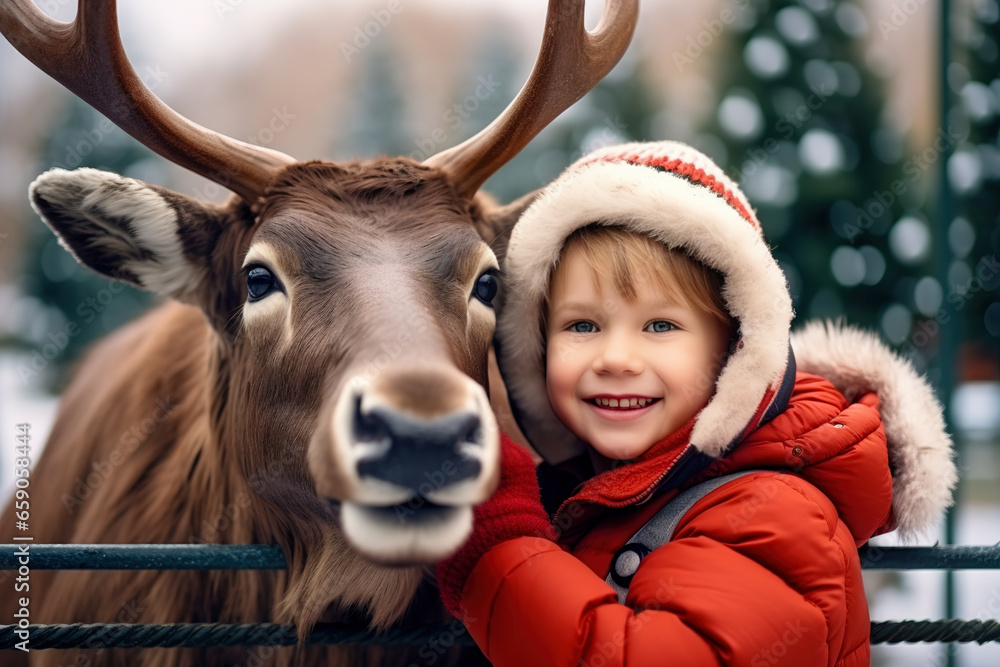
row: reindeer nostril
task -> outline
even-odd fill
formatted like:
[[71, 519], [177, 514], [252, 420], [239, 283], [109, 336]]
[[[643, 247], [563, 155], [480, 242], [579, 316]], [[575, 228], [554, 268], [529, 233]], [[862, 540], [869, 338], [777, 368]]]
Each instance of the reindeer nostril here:
[[483, 431], [481, 421], [477, 415], [466, 430], [465, 434], [461, 437], [460, 441], [463, 443], [478, 445], [483, 445]]
[[387, 439], [390, 435], [386, 423], [382, 420], [377, 412], [366, 415], [361, 410], [361, 397], [357, 397], [355, 405], [354, 424], [354, 438], [356, 443], [380, 443]]

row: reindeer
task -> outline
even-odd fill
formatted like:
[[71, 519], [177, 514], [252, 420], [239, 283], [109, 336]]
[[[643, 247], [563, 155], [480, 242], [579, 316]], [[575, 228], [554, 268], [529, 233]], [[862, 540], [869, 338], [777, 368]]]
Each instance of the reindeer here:
[[[287, 558], [287, 571], [34, 572], [30, 592], [32, 622], [295, 622], [301, 635], [317, 623], [361, 619], [378, 629], [409, 620], [444, 619], [427, 566], [457, 550], [471, 529], [471, 507], [489, 496], [498, 479], [498, 430], [485, 389], [488, 353], [499, 303], [498, 264], [505, 232], [531, 200], [531, 194], [503, 207], [478, 192], [483, 182], [604, 76], [623, 54], [636, 24], [638, 0], [609, 0], [595, 32], [584, 29], [583, 0], [549, 0], [540, 54], [525, 86], [502, 114], [476, 136], [423, 162], [389, 156], [358, 163], [305, 162], [217, 134], [178, 115], [145, 88], [127, 60], [118, 32], [115, 2], [81, 0], [73, 24], [55, 22], [25, 0], [0, 2], [0, 31], [28, 59], [158, 154], [226, 187], [235, 194], [223, 205], [201, 202], [154, 185], [93, 169], [49, 170], [31, 185], [31, 204], [78, 261], [99, 273], [169, 298], [166, 303], [102, 341], [89, 354], [64, 396], [50, 439], [32, 474], [31, 513], [35, 542], [100, 543], [279, 543]], [[31, 652], [32, 664], [193, 665], [198, 664], [412, 664], [416, 651], [300, 646], [248, 655], [247, 649]], [[14, 587], [3, 588], [3, 617], [13, 618]], [[1, 525], [13, 532], [13, 509], [8, 506]], [[79, 481], [100, 478], [81, 498]], [[19, 653], [4, 656], [4, 665], [28, 658]]]

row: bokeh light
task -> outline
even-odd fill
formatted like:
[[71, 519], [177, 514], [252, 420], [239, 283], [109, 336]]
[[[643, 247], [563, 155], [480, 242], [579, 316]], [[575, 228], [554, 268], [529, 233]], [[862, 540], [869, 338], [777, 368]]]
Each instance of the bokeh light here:
[[865, 277], [866, 271], [865, 259], [860, 251], [850, 246], [840, 246], [833, 251], [830, 260], [831, 271], [837, 282], [846, 287], [852, 287], [860, 284]]
[[760, 107], [755, 97], [747, 90], [733, 88], [719, 105], [718, 116], [719, 122], [723, 130], [735, 138], [746, 140], [754, 139], [762, 133], [764, 121]]
[[906, 340], [912, 327], [913, 319], [910, 310], [901, 304], [895, 303], [888, 306], [883, 313], [880, 319], [881, 328], [883, 333], [890, 342], [894, 344], [899, 344]]
[[925, 276], [916, 282], [913, 299], [918, 311], [924, 315], [931, 316], [935, 314], [941, 306], [943, 298], [943, 291], [939, 282], [933, 276]]
[[975, 243], [976, 237], [975, 230], [971, 224], [966, 218], [959, 216], [954, 219], [950, 225], [948, 231], [948, 237], [949, 245], [953, 254], [958, 258], [965, 258], [971, 251]]
[[843, 145], [836, 135], [826, 130], [820, 129], [813, 129], [804, 134], [799, 143], [799, 158], [802, 164], [811, 172], [817, 175], [827, 175], [843, 169], [845, 165], [845, 158]]
[[931, 236], [929, 228], [925, 222], [914, 217], [906, 216], [897, 221], [889, 231], [889, 242], [892, 252], [899, 261], [905, 264], [917, 264], [925, 260], [929, 255], [931, 247]]
[[815, 18], [807, 11], [799, 7], [785, 7], [777, 12], [775, 19], [775, 24], [782, 37], [788, 42], [797, 46], [802, 46], [811, 44], [819, 38], [819, 31]]
[[743, 57], [748, 69], [761, 78], [770, 79], [782, 76], [787, 72], [789, 65], [789, 56], [785, 47], [778, 41], [768, 36], [762, 36], [751, 39], [744, 49]]
[[863, 258], [865, 263], [865, 273], [861, 283], [871, 286], [876, 285], [882, 280], [886, 270], [886, 261], [881, 251], [875, 247], [870, 245], [860, 246], [859, 251]]

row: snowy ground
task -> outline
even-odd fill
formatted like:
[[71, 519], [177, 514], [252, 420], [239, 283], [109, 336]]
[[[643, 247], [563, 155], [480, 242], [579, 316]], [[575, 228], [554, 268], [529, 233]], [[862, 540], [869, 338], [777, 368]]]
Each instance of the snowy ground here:
[[[51, 426], [57, 403], [56, 399], [22, 382], [17, 372], [18, 358], [7, 353], [0, 353], [0, 442], [4, 443], [0, 453], [0, 498], [6, 499], [12, 489], [15, 424], [26, 423], [31, 425], [33, 458], [37, 459]], [[944, 573], [929, 571], [910, 571], [896, 575], [877, 572], [866, 573], [872, 620], [942, 619]], [[956, 572], [958, 617], [966, 619], [1000, 619], [1000, 570]], [[960, 544], [996, 544], [1000, 539], [1000, 500], [987, 492], [985, 502], [965, 503], [959, 514], [956, 541]], [[873, 664], [882, 667], [943, 667], [945, 663], [941, 646], [929, 644], [873, 646]], [[963, 645], [958, 650], [958, 664], [962, 667], [995, 667], [1000, 664], [1000, 643], [985, 646]], [[989, 475], [997, 476], [996, 465], [965, 466], [965, 472], [990, 468]], [[977, 480], [987, 488], [996, 487], [996, 480], [986, 480], [981, 477]], [[892, 544], [890, 535], [881, 544]], [[8, 541], [0, 535], [0, 542]]]
[[[16, 428], [18, 424], [28, 424], [30, 428], [30, 446], [32, 463], [37, 459], [49, 434], [57, 405], [56, 398], [34, 386], [23, 381], [17, 370], [18, 364], [25, 364], [30, 368], [29, 355], [15, 355], [0, 350], [0, 498], [5, 503], [13, 489]], [[0, 542], [8, 542], [10, 538], [0, 535]]]

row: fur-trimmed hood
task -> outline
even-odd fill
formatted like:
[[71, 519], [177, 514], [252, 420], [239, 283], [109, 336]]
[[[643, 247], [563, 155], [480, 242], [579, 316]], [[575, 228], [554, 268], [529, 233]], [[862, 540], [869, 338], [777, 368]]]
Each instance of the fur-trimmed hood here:
[[942, 407], [928, 381], [917, 372], [911, 363], [890, 350], [875, 334], [841, 324], [812, 321], [793, 333], [791, 339], [799, 369], [826, 378], [850, 401], [868, 392], [876, 393], [880, 402], [880, 412], [886, 436], [893, 487], [892, 509], [897, 528], [904, 539], [915, 537], [935, 525], [953, 501], [952, 494], [958, 478], [953, 453], [951, 438], [946, 430]]

